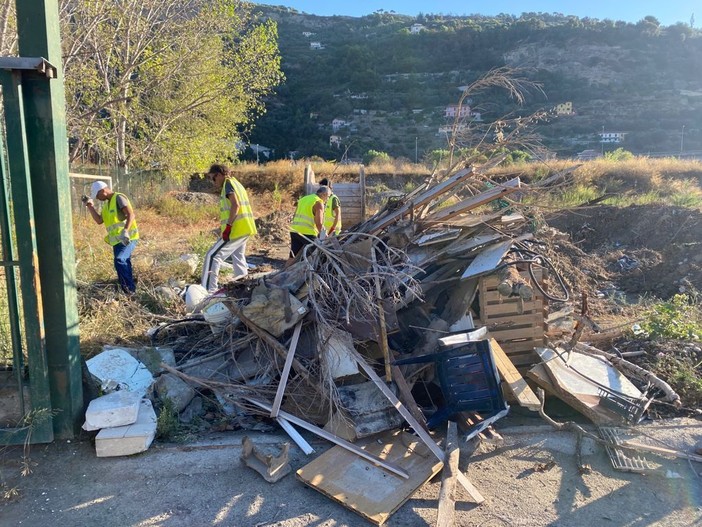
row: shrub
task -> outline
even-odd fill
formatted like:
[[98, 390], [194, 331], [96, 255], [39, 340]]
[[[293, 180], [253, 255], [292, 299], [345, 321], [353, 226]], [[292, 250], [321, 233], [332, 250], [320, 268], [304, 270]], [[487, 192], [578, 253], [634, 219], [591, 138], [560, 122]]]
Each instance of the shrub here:
[[641, 325], [641, 330], [648, 336], [652, 338], [668, 338], [684, 340], [699, 340], [702, 336], [702, 323], [700, 323], [700, 311], [699, 306], [695, 305], [691, 297], [685, 294], [677, 294], [668, 301], [662, 302], [654, 306], [651, 311], [647, 314], [646, 319]]
[[391, 160], [391, 156], [385, 152], [377, 151], [372, 149], [367, 151], [363, 157], [363, 161], [365, 165], [390, 162]]

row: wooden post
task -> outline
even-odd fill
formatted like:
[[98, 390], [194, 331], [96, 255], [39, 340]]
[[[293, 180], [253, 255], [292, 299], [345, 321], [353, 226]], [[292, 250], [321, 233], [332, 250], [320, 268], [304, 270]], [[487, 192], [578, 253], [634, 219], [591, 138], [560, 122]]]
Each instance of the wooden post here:
[[445, 447], [445, 453], [446, 459], [443, 470], [438, 507], [437, 527], [451, 527], [454, 525], [455, 510], [455, 491], [457, 474], [459, 471], [459, 464], [460, 452], [458, 444], [457, 424], [449, 420], [448, 424]]
[[380, 277], [378, 276], [377, 263], [374, 246], [371, 251], [372, 266], [375, 277], [374, 278], [376, 295], [379, 317], [378, 316], [379, 332], [379, 343], [383, 354], [385, 365], [385, 375], [387, 383], [392, 381], [390, 352], [387, 340], [387, 332], [380, 281]]

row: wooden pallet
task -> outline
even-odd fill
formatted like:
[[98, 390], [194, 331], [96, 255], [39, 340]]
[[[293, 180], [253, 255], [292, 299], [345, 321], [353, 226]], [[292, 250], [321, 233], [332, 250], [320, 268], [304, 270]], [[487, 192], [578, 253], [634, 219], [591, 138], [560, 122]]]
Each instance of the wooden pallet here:
[[[497, 290], [499, 280], [496, 274], [479, 278], [479, 294], [480, 322], [487, 327], [490, 333], [498, 342], [514, 365], [520, 370], [525, 369], [541, 361], [533, 349], [544, 345], [544, 308], [545, 302], [543, 297], [535, 287], [532, 301], [522, 301], [517, 298], [503, 297]], [[531, 284], [532, 280], [527, 270], [520, 270], [520, 275]], [[543, 284], [543, 275], [541, 270], [537, 269], [534, 274], [539, 282]]]

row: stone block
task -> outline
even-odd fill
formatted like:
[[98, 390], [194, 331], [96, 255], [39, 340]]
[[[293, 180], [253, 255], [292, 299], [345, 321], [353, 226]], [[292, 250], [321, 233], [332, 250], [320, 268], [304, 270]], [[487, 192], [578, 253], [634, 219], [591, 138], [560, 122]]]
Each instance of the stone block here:
[[162, 400], [169, 398], [173, 403], [175, 408], [179, 413], [185, 409], [195, 395], [195, 390], [179, 377], [171, 374], [164, 374], [159, 377], [156, 383], [156, 392]]
[[136, 422], [130, 425], [111, 428], [104, 428], [98, 434], [95, 441], [97, 457], [113, 457], [130, 455], [146, 451], [154, 440], [157, 426], [157, 419], [151, 403], [147, 398], [141, 401]]
[[98, 398], [91, 401], [86, 412], [86, 420], [83, 426], [83, 430], [90, 431], [98, 430], [102, 428], [128, 425], [134, 423], [137, 419], [140, 402], [142, 397], [139, 393], [126, 391], [117, 391]]
[[88, 369], [100, 382], [104, 390], [109, 390], [116, 386], [121, 390], [137, 392], [142, 398], [148, 392], [153, 382], [153, 376], [145, 365], [133, 357], [126, 350], [118, 348], [104, 350], [105, 351], [86, 361]]

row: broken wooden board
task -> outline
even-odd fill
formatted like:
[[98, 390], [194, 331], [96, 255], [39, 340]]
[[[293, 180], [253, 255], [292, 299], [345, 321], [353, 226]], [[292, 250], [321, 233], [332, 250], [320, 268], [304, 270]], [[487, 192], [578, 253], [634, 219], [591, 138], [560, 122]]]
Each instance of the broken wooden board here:
[[490, 338], [490, 347], [493, 358], [501, 377], [504, 380], [502, 385], [508, 395], [520, 405], [533, 411], [538, 411], [540, 407], [540, 401], [506, 354], [494, 338]]
[[402, 432], [384, 434], [379, 438], [367, 439], [362, 446], [365, 451], [403, 469], [411, 476], [408, 480], [395, 476], [348, 451], [338, 446], [331, 448], [307, 465], [297, 471], [298, 478], [309, 486], [377, 525], [381, 525], [401, 506], [413, 495], [416, 490], [441, 470], [443, 463], [437, 460], [420, 440], [410, 434]]
[[439, 223], [460, 214], [466, 213], [483, 205], [517, 191], [520, 186], [520, 182], [519, 178], [515, 178], [497, 187], [493, 188], [453, 205], [443, 207], [431, 213], [422, 220], [423, 223]]
[[453, 527], [455, 515], [455, 496], [456, 480], [459, 470], [459, 465], [460, 451], [458, 443], [457, 423], [449, 421], [447, 431], [445, 443], [446, 463], [443, 469], [439, 500], [436, 527]]
[[499, 266], [503, 258], [511, 248], [513, 241], [509, 240], [504, 242], [498, 243], [488, 247], [478, 254], [468, 267], [466, 268], [461, 277], [461, 280], [464, 280], [492, 272]]
[[627, 423], [627, 417], [619, 411], [615, 411], [611, 406], [603, 402], [602, 388], [584, 376], [594, 380], [610, 389], [623, 394], [634, 400], [642, 399], [641, 392], [621, 373], [603, 360], [574, 351], [570, 353], [568, 365], [557, 355], [556, 351], [546, 348], [537, 348], [537, 352], [543, 361], [543, 366], [549, 377], [554, 390], [555, 395], [598, 425], [618, 424]]

